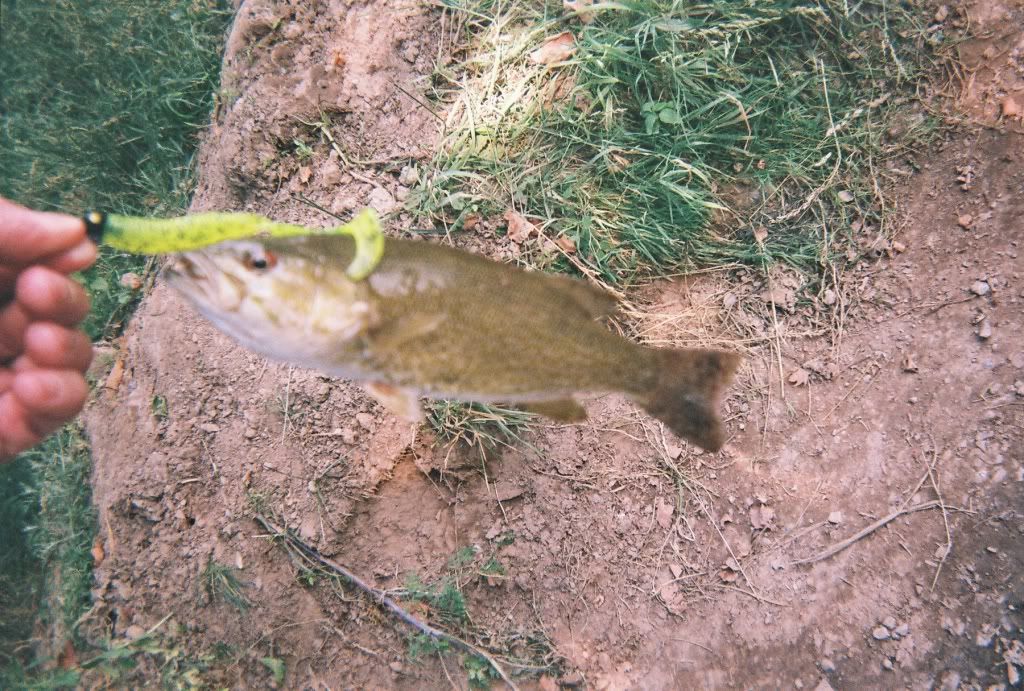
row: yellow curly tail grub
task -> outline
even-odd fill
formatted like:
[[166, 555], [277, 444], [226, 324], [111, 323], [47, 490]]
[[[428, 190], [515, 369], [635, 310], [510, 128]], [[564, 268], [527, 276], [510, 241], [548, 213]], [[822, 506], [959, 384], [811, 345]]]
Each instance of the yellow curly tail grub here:
[[153, 219], [112, 214], [108, 216], [95, 212], [87, 212], [84, 219], [94, 239], [116, 249], [137, 254], [156, 254], [186, 252], [222, 242], [261, 236], [286, 237], [321, 233], [351, 236], [355, 243], [355, 255], [346, 272], [353, 281], [360, 281], [370, 275], [383, 257], [385, 240], [378, 216], [373, 209], [367, 208], [346, 224], [325, 230], [315, 230], [297, 225], [275, 222], [256, 214], [233, 212], [204, 212], [171, 219]]

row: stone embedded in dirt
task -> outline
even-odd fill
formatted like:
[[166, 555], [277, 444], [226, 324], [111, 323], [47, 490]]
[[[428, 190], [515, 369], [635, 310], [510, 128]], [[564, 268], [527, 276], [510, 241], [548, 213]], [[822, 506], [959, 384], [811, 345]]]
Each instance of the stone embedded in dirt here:
[[789, 375], [788, 381], [792, 384], [798, 387], [803, 386], [807, 386], [809, 382], [810, 373], [801, 368], [798, 368]]
[[524, 492], [523, 488], [508, 481], [503, 480], [494, 483], [493, 488], [495, 499], [500, 502], [507, 501], [521, 496]]
[[834, 290], [830, 289], [825, 289], [822, 300], [824, 304], [830, 306], [835, 304], [837, 298]]
[[574, 672], [562, 676], [558, 681], [559, 685], [563, 687], [576, 688], [582, 686], [584, 682], [583, 676], [578, 672]]
[[896, 628], [897, 622], [895, 618], [891, 616], [889, 616], [882, 621], [882, 625], [891, 631]]
[[838, 192], [837, 196], [840, 201], [844, 203], [851, 203], [854, 199], [854, 195], [850, 192], [846, 190], [843, 190]]
[[872, 635], [874, 639], [880, 641], [889, 640], [891, 637], [890, 631], [884, 626], [880, 625], [875, 627], [872, 631]]
[[374, 417], [370, 414], [365, 412], [361, 412], [356, 414], [355, 418], [358, 425], [364, 429], [364, 430], [372, 432], [374, 428]]
[[835, 525], [840, 525], [843, 521], [843, 515], [841, 511], [834, 511], [829, 514], [827, 519], [829, 523]]
[[419, 182], [419, 170], [414, 166], [404, 166], [400, 172], [398, 180], [400, 184], [407, 187], [411, 187], [415, 185]]
[[904, 622], [905, 623], [900, 624], [893, 629], [893, 633], [895, 637], [904, 638], [910, 634], [910, 628], [908, 623]]
[[1021, 115], [1021, 105], [1016, 100], [1009, 96], [1004, 98], [1002, 105], [1002, 113], [1004, 118], [1015, 118]]
[[1010, 356], [1010, 361], [1013, 366], [1018, 369], [1024, 369], [1024, 351], [1019, 351]]
[[769, 530], [773, 527], [773, 523], [775, 518], [775, 512], [773, 508], [760, 504], [754, 504], [749, 510], [749, 519], [754, 530]]
[[961, 677], [959, 673], [951, 670], [944, 672], [940, 678], [939, 687], [941, 691], [956, 691], [960, 688]]
[[975, 637], [975, 642], [978, 647], [987, 647], [991, 645], [997, 628], [989, 624], [985, 624], [977, 633]]
[[680, 578], [683, 573], [683, 569], [682, 565], [673, 563], [674, 564], [669, 564], [669, 568], [670, 572], [674, 578]]
[[822, 671], [826, 673], [834, 673], [836, 669], [835, 663], [829, 657], [824, 657], [819, 660], [819, 666]]
[[974, 222], [974, 217], [970, 214], [963, 214], [958, 217], [958, 224], [961, 228], [966, 229], [970, 229]]
[[1024, 397], [1024, 380], [1016, 380], [1013, 385], [1013, 390], [1016, 396], [1020, 397]]
[[980, 323], [977, 333], [978, 337], [983, 340], [987, 340], [991, 338], [993, 332], [992, 327], [990, 321], [986, 318]]
[[907, 353], [903, 356], [901, 365], [904, 372], [913, 373], [918, 373], [919, 368], [916, 362], [916, 356], [912, 353]]
[[392, 213], [400, 206], [390, 192], [382, 187], [375, 187], [370, 193], [367, 199], [367, 205], [375, 209], [381, 215], [386, 215]]
[[126, 639], [134, 640], [138, 639], [145, 635], [146, 631], [142, 626], [136, 625], [132, 625], [126, 628], [124, 635]]
[[991, 289], [989, 283], [986, 281], [976, 281], [971, 285], [970, 290], [974, 294], [978, 296], [983, 296], [988, 295]]
[[212, 423], [204, 423], [199, 426], [202, 431], [209, 433], [216, 433], [220, 431], [220, 427], [216, 424]]
[[902, 254], [906, 251], [907, 247], [903, 242], [894, 240], [891, 245], [894, 252]]
[[833, 687], [830, 684], [826, 678], [822, 678], [816, 686], [815, 685], [814, 691], [834, 691]]

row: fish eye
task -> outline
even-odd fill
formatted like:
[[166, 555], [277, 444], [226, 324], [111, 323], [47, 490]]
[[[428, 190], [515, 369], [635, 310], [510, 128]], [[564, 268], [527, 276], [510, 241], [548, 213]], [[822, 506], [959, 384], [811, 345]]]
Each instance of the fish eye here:
[[270, 251], [266, 251], [262, 254], [253, 254], [247, 251], [243, 256], [243, 263], [247, 268], [255, 270], [264, 270], [272, 268], [276, 265], [277, 261], [276, 257]]

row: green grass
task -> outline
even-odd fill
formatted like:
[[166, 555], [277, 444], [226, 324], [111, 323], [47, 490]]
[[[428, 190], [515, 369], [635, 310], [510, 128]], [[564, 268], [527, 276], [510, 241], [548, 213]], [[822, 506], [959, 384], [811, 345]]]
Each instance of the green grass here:
[[210, 602], [222, 601], [228, 603], [240, 612], [246, 612], [252, 605], [243, 590], [248, 586], [238, 578], [238, 569], [222, 564], [210, 559], [201, 574], [201, 583], [207, 597]]
[[[139, 214], [176, 214], [186, 208], [193, 184], [193, 156], [199, 131], [207, 124], [218, 79], [222, 46], [230, 15], [227, 3], [219, 0], [91, 0], [39, 2], [0, 0], [0, 78], [2, 85], [0, 115], [0, 195], [31, 207], [79, 214], [87, 208]], [[0, 687], [61, 687], [60, 680], [31, 667], [36, 655], [53, 652], [32, 646], [32, 621], [40, 616], [49, 633], [77, 640], [76, 621], [88, 609], [95, 519], [90, 499], [90, 457], [80, 427], [71, 425], [0, 471]], [[94, 340], [117, 336], [141, 294], [119, 285], [123, 272], [144, 273], [145, 265], [140, 259], [104, 249], [97, 264], [82, 276], [94, 307], [84, 326]]]
[[[913, 91], [916, 72], [929, 47], [917, 22], [926, 16], [894, 1], [710, 0], [696, 3], [668, 0], [628, 0], [605, 3], [589, 25], [563, 15], [562, 3], [448, 2], [466, 24], [468, 56], [457, 69], [438, 70], [433, 76], [434, 98], [450, 105], [443, 146], [413, 198], [422, 220], [457, 230], [468, 213], [495, 214], [511, 206], [535, 220], [549, 239], [565, 235], [577, 248], [572, 261], [538, 243], [525, 259], [543, 267], [588, 272], [611, 284], [692, 266], [742, 262], [758, 266], [780, 260], [810, 272], [845, 252], [855, 217], [880, 223], [885, 203], [874, 183], [886, 161], [912, 143], [926, 126], [914, 120], [897, 145], [886, 141], [884, 135]], [[575, 34], [576, 52], [565, 64], [548, 66], [532, 62], [529, 54], [550, 37], [567, 30]], [[763, 247], [754, 237], [759, 228], [767, 232]], [[841, 202], [839, 192], [849, 192], [853, 199]]]
[[516, 409], [477, 403], [465, 403], [447, 400], [430, 401], [426, 408], [427, 421], [442, 443], [450, 444], [461, 443], [478, 450], [482, 457], [500, 446], [510, 446], [515, 442], [523, 442], [523, 435], [537, 415]]

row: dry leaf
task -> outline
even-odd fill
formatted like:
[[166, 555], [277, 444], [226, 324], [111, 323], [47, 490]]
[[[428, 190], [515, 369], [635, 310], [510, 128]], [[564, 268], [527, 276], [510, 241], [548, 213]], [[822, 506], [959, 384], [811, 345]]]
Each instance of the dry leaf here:
[[608, 160], [607, 167], [610, 173], [617, 173], [626, 169], [631, 163], [629, 159], [616, 153], [609, 153], [610, 162]]
[[576, 250], [575, 242], [570, 238], [566, 236], [559, 236], [554, 242], [565, 252], [569, 254], [574, 253]]
[[762, 227], [758, 227], [758, 228], [754, 230], [754, 237], [759, 246], [763, 246], [763, 245], [767, 238], [768, 232], [766, 228]]
[[463, 230], [471, 231], [476, 229], [482, 221], [482, 217], [478, 214], [468, 214], [463, 221]]
[[105, 382], [104, 387], [111, 392], [116, 392], [120, 385], [124, 374], [124, 360], [120, 357], [114, 364]]
[[91, 553], [94, 563], [94, 568], [99, 567], [105, 559], [105, 553], [103, 547], [103, 542], [101, 538], [97, 537], [94, 541], [91, 549]]
[[309, 180], [312, 174], [311, 166], [301, 166], [298, 171], [299, 178], [301, 183], [306, 184]]
[[536, 231], [536, 227], [522, 215], [510, 208], [505, 212], [504, 217], [507, 223], [507, 234], [510, 240], [518, 244], [522, 243]]
[[76, 669], [79, 665], [77, 654], [72, 641], [68, 640], [58, 656], [57, 663], [60, 668], [65, 670]]
[[581, 23], [588, 24], [594, 21], [594, 12], [588, 10], [593, 5], [595, 0], [563, 0], [563, 5], [566, 10], [570, 12], [574, 12]]
[[792, 314], [795, 309], [795, 294], [792, 290], [781, 287], [774, 287], [762, 292], [760, 296], [763, 301], [769, 305], [773, 305], [777, 308], [783, 309]]
[[548, 65], [565, 61], [574, 54], [576, 49], [574, 36], [571, 31], [566, 31], [549, 39], [539, 48], [530, 53], [530, 59], [536, 63]]
[[845, 190], [841, 190], [837, 195], [839, 200], [844, 203], [851, 203], [854, 199], [854, 195], [850, 192]]
[[788, 381], [796, 386], [807, 386], [809, 382], [809, 372], [802, 368], [798, 368], [790, 374]]

